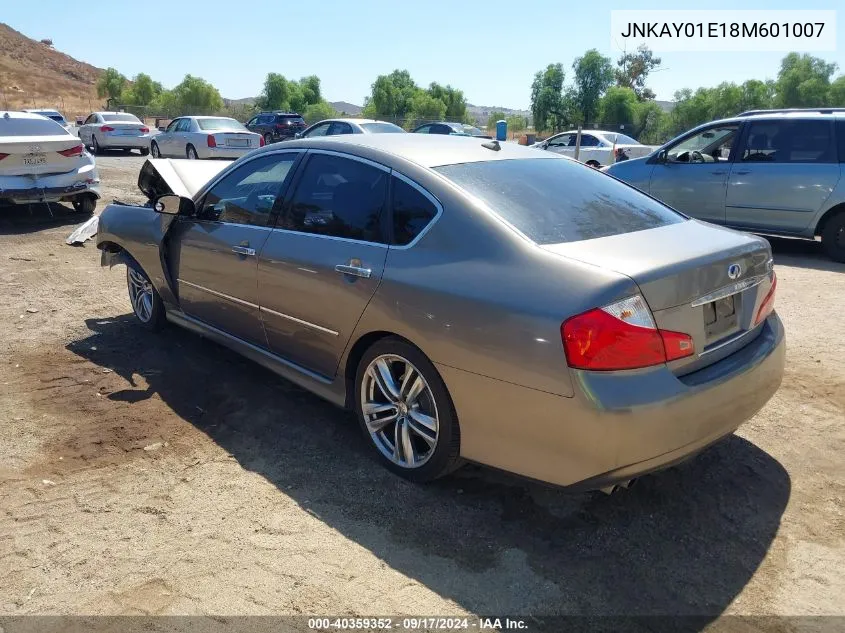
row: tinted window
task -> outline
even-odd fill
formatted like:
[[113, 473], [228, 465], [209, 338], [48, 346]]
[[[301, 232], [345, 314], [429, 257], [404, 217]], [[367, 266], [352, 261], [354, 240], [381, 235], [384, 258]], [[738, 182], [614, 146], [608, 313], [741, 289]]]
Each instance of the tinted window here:
[[92, 124], [96, 122], [96, 115], [92, 114], [85, 120], [84, 124]]
[[309, 138], [314, 137], [318, 137], [326, 135], [331, 124], [329, 123], [323, 123], [315, 126], [308, 131], [304, 133], [304, 136]]
[[431, 126], [429, 134], [440, 134], [449, 135], [455, 133], [450, 126], [440, 124], [436, 124]]
[[399, 245], [405, 245], [411, 242], [430, 222], [437, 215], [437, 208], [431, 200], [414, 187], [399, 178], [393, 177], [392, 186], [393, 243]]
[[107, 113], [102, 115], [102, 119], [107, 122], [126, 122], [141, 123], [141, 121], [134, 115], [127, 113]]
[[173, 121], [172, 121], [167, 127], [165, 131], [167, 133], [171, 133], [176, 131], [177, 127], [180, 123], [182, 119], [177, 119]]
[[594, 147], [600, 145], [599, 139], [592, 135], [586, 134], [582, 134], [581, 141], [581, 147]]
[[835, 162], [835, 150], [831, 124], [830, 120], [770, 120], [751, 122], [741, 156], [741, 161], [748, 162], [789, 163], [814, 163]]
[[841, 119], [837, 121], [836, 135], [838, 140], [838, 152], [839, 162], [845, 163], [845, 119]]
[[417, 133], [422, 133], [426, 134], [430, 133], [432, 125], [426, 125], [416, 129], [414, 132]]
[[36, 136], [59, 135], [64, 136], [68, 134], [66, 130], [53, 120], [39, 116], [31, 118], [7, 118], [0, 117], [0, 136]]
[[283, 153], [266, 156], [247, 162], [226, 176], [211, 189], [203, 201], [200, 219], [263, 226], [267, 224], [276, 199], [283, 189], [284, 183], [290, 174], [291, 168], [298, 154], [294, 153]]
[[361, 162], [332, 155], [314, 154], [308, 161], [290, 207], [286, 214], [283, 224], [284, 228], [304, 232], [374, 242], [382, 241], [380, 218], [386, 194], [387, 172]]
[[191, 127], [191, 120], [186, 118], [187, 119], [181, 119], [175, 129], [176, 132], [185, 132], [190, 131]]
[[343, 122], [335, 122], [330, 125], [326, 135], [335, 135], [352, 134], [353, 130], [351, 126], [347, 123]]
[[246, 128], [241, 123], [234, 119], [220, 117], [222, 118], [197, 119], [198, 126], [202, 130], [231, 130], [244, 131]]
[[367, 133], [403, 133], [406, 131], [397, 125], [386, 122], [376, 122], [374, 123], [362, 123], [361, 126]]
[[257, 124], [261, 125], [272, 124], [274, 120], [274, 119], [273, 115], [262, 115], [258, 117]]
[[500, 160], [444, 166], [435, 169], [484, 203], [493, 211], [536, 243], [543, 244], [577, 241], [643, 230], [684, 221], [683, 216], [634, 189], [600, 172], [565, 159], [521, 159], [517, 160]]

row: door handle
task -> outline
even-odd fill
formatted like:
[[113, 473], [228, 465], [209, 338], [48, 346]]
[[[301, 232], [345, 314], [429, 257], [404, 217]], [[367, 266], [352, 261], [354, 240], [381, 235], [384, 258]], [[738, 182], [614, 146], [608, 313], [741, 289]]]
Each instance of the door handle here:
[[738, 175], [745, 175], [751, 173], [751, 170], [738, 170], [734, 172], [734, 173]]
[[256, 252], [254, 249], [244, 246], [234, 246], [230, 249], [235, 253], [245, 256], [255, 256]]
[[335, 265], [335, 271], [346, 275], [350, 275], [365, 278], [370, 278], [372, 273], [371, 269], [362, 267], [342, 264]]
[[727, 174], [727, 171], [725, 170], [719, 170], [710, 172], [712, 175], [723, 175]]

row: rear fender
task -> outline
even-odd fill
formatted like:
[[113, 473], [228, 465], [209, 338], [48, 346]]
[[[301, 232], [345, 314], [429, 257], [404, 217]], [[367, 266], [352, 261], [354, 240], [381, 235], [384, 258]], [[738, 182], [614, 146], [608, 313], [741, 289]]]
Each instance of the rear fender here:
[[167, 234], [176, 216], [155, 213], [151, 208], [120, 204], [113, 204], [106, 207], [100, 217], [96, 245], [102, 252], [100, 265], [111, 267], [118, 264], [136, 263], [147, 275], [165, 303], [178, 305], [178, 297], [177, 288], [167, 262]]

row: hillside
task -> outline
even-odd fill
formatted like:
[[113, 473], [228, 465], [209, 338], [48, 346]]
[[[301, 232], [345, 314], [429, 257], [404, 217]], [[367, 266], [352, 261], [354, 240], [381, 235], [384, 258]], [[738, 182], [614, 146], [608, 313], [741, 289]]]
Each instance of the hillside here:
[[77, 60], [48, 46], [30, 38], [0, 22], [0, 108], [11, 109], [46, 107], [59, 109], [70, 119], [79, 115], [85, 115], [102, 104], [96, 93], [96, 81], [102, 70], [91, 65]]

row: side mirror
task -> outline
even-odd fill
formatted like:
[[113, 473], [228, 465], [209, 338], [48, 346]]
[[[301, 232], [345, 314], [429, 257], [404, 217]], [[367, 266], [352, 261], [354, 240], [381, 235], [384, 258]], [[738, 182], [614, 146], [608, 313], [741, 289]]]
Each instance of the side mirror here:
[[82, 117], [77, 117], [76, 120], [76, 125], [79, 126], [83, 125], [84, 123], [84, 118]]
[[662, 149], [658, 151], [656, 158], [656, 162], [663, 164], [668, 162], [668, 150]]
[[189, 198], [183, 197], [173, 194], [165, 194], [157, 197], [154, 201], [153, 206], [154, 211], [161, 214], [172, 215], [181, 215], [192, 216], [195, 212], [195, 206], [193, 200]]
[[159, 132], [165, 132], [166, 129], [165, 126], [158, 126], [157, 128]]
[[302, 133], [300, 132], [296, 132], [294, 136], [294, 139], [298, 139], [302, 138]]

